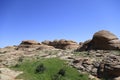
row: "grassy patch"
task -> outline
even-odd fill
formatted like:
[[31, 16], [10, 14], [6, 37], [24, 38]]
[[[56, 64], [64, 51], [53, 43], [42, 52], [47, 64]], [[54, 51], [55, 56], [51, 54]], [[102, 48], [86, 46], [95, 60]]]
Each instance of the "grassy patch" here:
[[87, 51], [85, 51], [79, 52], [75, 51], [71, 53], [74, 54], [76, 56], [89, 57], [90, 57], [90, 56]]
[[[88, 77], [87, 73], [86, 75], [81, 74], [75, 69], [67, 65], [66, 64], [64, 60], [62, 60], [55, 58], [50, 58], [50, 59], [34, 60], [28, 60], [23, 62], [17, 66], [12, 67], [12, 69], [17, 70], [25, 72], [16, 78], [21, 78], [25, 80], [89, 80]], [[36, 69], [38, 69], [38, 71], [42, 71], [42, 73], [36, 73]], [[43, 69], [45, 70], [42, 70]]]

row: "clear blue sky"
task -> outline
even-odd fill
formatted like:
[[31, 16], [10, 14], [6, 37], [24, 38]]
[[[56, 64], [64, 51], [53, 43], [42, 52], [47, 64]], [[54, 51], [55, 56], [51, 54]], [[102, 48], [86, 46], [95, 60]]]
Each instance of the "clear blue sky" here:
[[36, 40], [42, 42], [40, 41], [46, 40], [63, 39], [74, 40], [78, 42], [84, 41], [92, 38], [93, 34], [97, 31], [105, 29], [110, 31], [117, 35], [119, 38], [120, 32], [120, 0], [0, 0], [0, 47], [4, 47], [10, 45], [17, 45], [23, 40]]

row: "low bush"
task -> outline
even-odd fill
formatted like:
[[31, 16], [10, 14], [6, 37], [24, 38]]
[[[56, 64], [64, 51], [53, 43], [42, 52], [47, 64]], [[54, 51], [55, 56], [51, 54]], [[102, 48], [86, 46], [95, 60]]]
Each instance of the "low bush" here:
[[43, 64], [42, 63], [36, 67], [35, 72], [36, 73], [43, 73], [45, 70], [45, 68]]
[[63, 68], [59, 70], [58, 75], [65, 76], [65, 68], [64, 70]]

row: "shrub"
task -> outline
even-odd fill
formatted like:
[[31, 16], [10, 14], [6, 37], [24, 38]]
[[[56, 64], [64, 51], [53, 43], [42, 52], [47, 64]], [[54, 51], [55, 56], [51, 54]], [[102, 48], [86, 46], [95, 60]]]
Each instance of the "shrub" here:
[[57, 74], [52, 76], [52, 80], [60, 80], [61, 77], [62, 76]]
[[36, 73], [43, 73], [45, 70], [45, 68], [43, 64], [42, 63], [36, 67], [35, 72]]
[[21, 66], [19, 65], [21, 64], [15, 64], [14, 68], [15, 66], [16, 68]]
[[61, 68], [58, 72], [58, 73], [52, 76], [52, 80], [61, 80], [61, 77], [65, 76], [65, 69]]
[[59, 70], [58, 75], [65, 76], [65, 68], [64, 70], [63, 68]]

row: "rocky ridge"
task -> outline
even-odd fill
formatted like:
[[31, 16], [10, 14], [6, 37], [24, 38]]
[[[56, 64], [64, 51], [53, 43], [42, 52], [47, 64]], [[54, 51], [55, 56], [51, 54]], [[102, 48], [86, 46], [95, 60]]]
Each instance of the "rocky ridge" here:
[[61, 39], [61, 40], [48, 41], [46, 40], [41, 43], [47, 45], [52, 46], [59, 49], [76, 49], [80, 46], [77, 44], [77, 42], [70, 40]]

